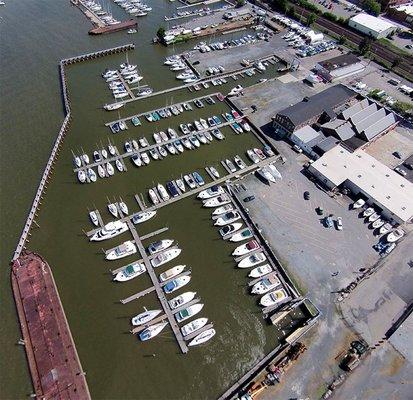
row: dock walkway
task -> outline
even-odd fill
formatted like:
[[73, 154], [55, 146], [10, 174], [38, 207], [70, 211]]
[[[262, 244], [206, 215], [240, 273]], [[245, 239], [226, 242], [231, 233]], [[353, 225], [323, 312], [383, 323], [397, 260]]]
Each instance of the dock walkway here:
[[184, 354], [188, 352], [188, 348], [177, 324], [175, 320], [172, 312], [170, 308], [164, 292], [162, 288], [155, 272], [150, 262], [145, 249], [137, 232], [135, 227], [129, 218], [127, 221], [130, 230], [140, 253], [152, 282], [167, 319], [168, 319], [169, 324], [173, 331], [176, 339], [181, 350]]

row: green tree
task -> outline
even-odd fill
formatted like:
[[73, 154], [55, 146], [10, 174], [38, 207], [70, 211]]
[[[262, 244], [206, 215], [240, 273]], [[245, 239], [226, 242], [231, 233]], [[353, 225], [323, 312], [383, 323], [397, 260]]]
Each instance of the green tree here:
[[344, 45], [345, 44], [347, 39], [346, 38], [345, 36], [341, 35], [338, 40], [338, 42], [340, 45]]
[[364, 55], [371, 51], [371, 45], [372, 41], [371, 39], [366, 37], [362, 41], [359, 45], [359, 48], [360, 54]]
[[312, 24], [316, 22], [317, 18], [317, 17], [314, 13], [310, 13], [307, 18], [307, 22], [306, 20], [307, 26], [311, 26]]
[[376, 16], [377, 16], [380, 14], [381, 10], [381, 4], [374, 0], [363, 0], [362, 5], [363, 9]]
[[236, 8], [239, 8], [245, 5], [245, 0], [237, 0], [236, 3]]
[[273, 3], [274, 7], [280, 11], [284, 13], [286, 13], [288, 8], [286, 0], [274, 0]]
[[157, 31], [157, 34], [158, 38], [163, 39], [165, 35], [165, 28], [161, 26]]

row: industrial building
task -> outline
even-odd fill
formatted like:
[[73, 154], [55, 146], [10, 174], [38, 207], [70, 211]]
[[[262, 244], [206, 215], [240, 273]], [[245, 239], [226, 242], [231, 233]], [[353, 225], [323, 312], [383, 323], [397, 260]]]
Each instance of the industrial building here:
[[344, 85], [338, 84], [327, 89], [308, 98], [304, 98], [302, 102], [293, 105], [279, 112], [273, 119], [273, 125], [275, 129], [283, 131], [290, 134], [307, 125], [311, 125], [315, 123], [324, 123], [336, 118], [335, 110], [357, 97], [357, 93]]
[[413, 218], [413, 184], [403, 177], [362, 150], [349, 151], [341, 145], [337, 145], [325, 153], [310, 165], [308, 169], [324, 186], [330, 190], [337, 188], [347, 188], [358, 198], [364, 198], [369, 205], [374, 205], [381, 213], [384, 218], [392, 222], [404, 224]]
[[290, 137], [291, 141], [298, 146], [307, 154], [312, 158], [316, 158], [319, 156], [312, 149], [325, 139], [325, 136], [320, 132], [315, 130], [310, 126], [306, 125], [293, 133]]
[[397, 27], [389, 22], [374, 16], [365, 13], [361, 13], [349, 19], [348, 25], [358, 31], [366, 35], [377, 39], [386, 37], [393, 32], [396, 31]]
[[322, 77], [324, 81], [330, 82], [334, 82], [338, 80], [352, 75], [361, 72], [365, 69], [365, 66], [357, 56], [351, 53], [347, 53], [321, 62], [315, 65], [314, 69], [317, 74]]

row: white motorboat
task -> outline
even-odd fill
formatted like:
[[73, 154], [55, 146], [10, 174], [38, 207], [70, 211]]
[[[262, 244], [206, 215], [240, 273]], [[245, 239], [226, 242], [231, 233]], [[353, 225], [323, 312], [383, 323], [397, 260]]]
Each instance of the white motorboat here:
[[251, 240], [245, 244], [243, 244], [239, 246], [233, 251], [232, 255], [235, 256], [240, 256], [245, 255], [251, 252], [259, 249], [260, 247], [259, 243], [255, 240]]
[[379, 228], [386, 223], [385, 222], [383, 219], [379, 218], [377, 220], [373, 222], [371, 226], [372, 226], [373, 229], [375, 229]]
[[142, 148], [149, 146], [149, 143], [147, 139], [145, 138], [147, 137], [143, 137], [139, 139], [139, 143]]
[[232, 242], [238, 242], [249, 239], [253, 237], [253, 233], [252, 232], [249, 228], [246, 228], [241, 231], [234, 234], [229, 240]]
[[209, 328], [211, 329], [206, 330], [198, 335], [193, 339], [189, 342], [188, 346], [195, 346], [206, 342], [210, 340], [216, 333], [215, 329], [213, 328]]
[[396, 242], [400, 239], [405, 235], [405, 232], [401, 229], [396, 229], [388, 234], [386, 238], [387, 242], [392, 243]]
[[159, 199], [154, 189], [152, 188], [150, 189], [149, 189], [148, 193], [149, 197], [154, 205], [160, 204], [159, 203]]
[[272, 270], [272, 266], [271, 268], [270, 264], [266, 264], [259, 266], [250, 271], [250, 272], [248, 275], [249, 277], [254, 278], [258, 278], [263, 276], [271, 272]]
[[114, 260], [126, 257], [133, 254], [137, 252], [137, 249], [135, 244], [131, 241], [126, 241], [112, 250], [106, 253], [105, 259], [110, 260]]
[[122, 201], [121, 201], [117, 204], [119, 204], [119, 207], [123, 214], [128, 215], [129, 213], [129, 211], [127, 205]]
[[214, 186], [216, 185], [213, 186], [200, 192], [197, 197], [200, 199], [208, 199], [225, 193], [225, 192], [222, 186]]
[[145, 165], [148, 165], [150, 163], [150, 159], [147, 153], [145, 152], [144, 152], [140, 154], [142, 160]]
[[97, 176], [93, 169], [91, 168], [90, 167], [87, 171], [87, 174], [91, 182], [96, 182], [97, 178]]
[[179, 178], [175, 181], [177, 187], [178, 187], [180, 191], [181, 189], [181, 192], [185, 192], [186, 190], [186, 188], [183, 180]]
[[177, 278], [172, 281], [168, 282], [163, 288], [165, 293], [171, 293], [179, 289], [189, 283], [191, 279], [191, 276], [187, 275], [186, 276], [182, 276]]
[[168, 280], [173, 278], [181, 273], [185, 269], [186, 265], [179, 265], [172, 268], [171, 268], [164, 272], [159, 275], [159, 278], [161, 282], [164, 282]]
[[132, 161], [135, 165], [135, 166], [139, 167], [142, 166], [142, 160], [139, 154], [136, 154], [131, 157]]
[[363, 217], [369, 217], [373, 214], [374, 214], [375, 211], [373, 207], [368, 207], [368, 208], [364, 210], [363, 215]]
[[160, 144], [162, 141], [161, 137], [160, 137], [159, 133], [154, 133], [153, 136], [154, 140], [156, 144]]
[[200, 329], [206, 325], [208, 321], [208, 318], [198, 318], [188, 323], [181, 328], [182, 335], [185, 337], [194, 332]]
[[241, 218], [240, 214], [236, 211], [230, 211], [217, 218], [217, 219], [214, 224], [216, 226], [223, 226], [234, 222], [241, 219]]
[[268, 275], [255, 284], [253, 286], [251, 290], [252, 295], [253, 294], [264, 294], [272, 290], [281, 285], [281, 284], [280, 280], [275, 272], [273, 272]]
[[368, 218], [368, 222], [373, 222], [380, 218], [380, 214], [376, 212], [375, 212]]
[[166, 201], [170, 199], [170, 197], [164, 186], [158, 182], [157, 189], [163, 201]]
[[259, 252], [252, 255], [241, 260], [238, 264], [238, 268], [249, 268], [261, 263], [267, 260], [267, 259], [263, 252]]
[[178, 322], [182, 322], [190, 318], [200, 312], [204, 306], [205, 305], [201, 303], [197, 303], [183, 310], [182, 310], [175, 314], [175, 318]]
[[230, 224], [229, 224], [220, 229], [219, 232], [222, 237], [224, 237], [235, 232], [241, 228], [242, 227], [242, 223], [238, 222]]
[[357, 209], [363, 207], [365, 205], [366, 201], [362, 199], [358, 199], [354, 204], [353, 202], [353, 209]]
[[118, 211], [117, 207], [114, 203], [110, 203], [109, 205], [108, 203], [108, 209], [111, 214], [116, 218], [118, 217]]
[[154, 324], [152, 325], [147, 328], [138, 334], [141, 341], [145, 341], [150, 339], [158, 335], [165, 327], [168, 323], [169, 322], [160, 322], [162, 323]]
[[250, 126], [246, 121], [242, 121], [241, 124], [242, 128], [247, 132], [250, 132], [251, 131], [251, 127]]
[[242, 92], [243, 90], [243, 89], [242, 85], [238, 85], [232, 89], [231, 90], [228, 94], [228, 96], [235, 96]]
[[90, 241], [101, 241], [115, 237], [127, 231], [128, 227], [126, 223], [121, 221], [113, 221], [115, 222], [110, 222], [102, 227], [100, 230], [96, 231], [90, 239]]
[[205, 207], [211, 208], [212, 207], [218, 207], [227, 204], [231, 202], [231, 200], [229, 196], [225, 194], [214, 197], [206, 200], [204, 200], [203, 205]]
[[379, 233], [383, 235], [384, 234], [385, 234], [390, 231], [391, 228], [392, 230], [392, 225], [390, 223], [386, 223], [381, 227], [380, 228]]
[[138, 224], [142, 223], [147, 221], [156, 215], [156, 211], [147, 211], [145, 212], [140, 212], [137, 214], [133, 216], [132, 221], [135, 225]]
[[85, 183], [86, 181], [86, 174], [83, 170], [79, 170], [77, 174], [78, 179], [81, 183]]
[[169, 139], [167, 135], [164, 131], [160, 131], [159, 134], [161, 138], [161, 140], [166, 142], [166, 141], [170, 140]]
[[116, 153], [115, 147], [113, 145], [109, 144], [108, 146], [108, 150], [111, 155], [114, 156]]
[[225, 205], [217, 208], [212, 212], [212, 216], [216, 216], [218, 215], [225, 214], [225, 213], [233, 210], [233, 206], [231, 204], [227, 204]]
[[220, 177], [220, 175], [218, 171], [212, 166], [210, 166], [209, 169], [211, 173], [215, 178], [219, 179]]
[[82, 164], [81, 162], [81, 158], [79, 156], [75, 156], [73, 160], [74, 165], [79, 168], [79, 166], [80, 168]]
[[236, 167], [235, 166], [232, 162], [231, 160], [227, 159], [224, 160], [224, 161], [231, 173], [233, 173], [237, 171]]
[[137, 315], [131, 319], [132, 325], [137, 326], [146, 324], [152, 320], [161, 313], [161, 310], [144, 310], [146, 311]]
[[114, 174], [114, 169], [111, 163], [109, 162], [107, 163], [106, 164], [106, 169], [109, 176], [113, 176]]
[[157, 148], [151, 148], [150, 150], [149, 148], [149, 152], [151, 156], [154, 160], [159, 160], [159, 154], [156, 149]]
[[201, 118], [200, 118], [199, 122], [201, 125], [203, 129], [208, 129], [209, 127], [209, 126], [206, 120]]
[[105, 110], [109, 111], [118, 109], [124, 106], [124, 103], [120, 102], [118, 103], [110, 104], [106, 104], [103, 106]]
[[173, 240], [169, 239], [164, 239], [150, 244], [147, 249], [150, 255], [153, 255], [160, 252], [165, 250], [171, 246], [173, 242]]
[[164, 147], [162, 146], [160, 146], [157, 148], [160, 155], [165, 158], [166, 156], [167, 158], [168, 153]]
[[282, 179], [282, 175], [281, 174], [278, 170], [273, 164], [269, 164], [267, 167], [269, 171], [276, 180], [279, 179], [281, 180]]
[[241, 170], [246, 168], [246, 164], [245, 163], [238, 154], [234, 157], [234, 161], [239, 169]]
[[122, 163], [118, 158], [117, 160], [116, 158], [115, 165], [119, 172], [123, 172], [124, 168]]
[[178, 257], [182, 250], [178, 248], [176, 249], [171, 249], [159, 254], [154, 258], [150, 261], [153, 267], [158, 267], [168, 262], [177, 257]]
[[260, 300], [260, 304], [264, 307], [274, 306], [275, 305], [287, 298], [287, 294], [285, 290], [283, 289], [278, 289], [264, 295]]
[[97, 211], [95, 210], [89, 212], [89, 216], [92, 222], [95, 226], [99, 226], [99, 220], [97, 215]]
[[194, 189], [196, 188], [196, 184], [194, 180], [190, 174], [187, 174], [183, 177], [186, 183], [190, 188], [190, 189]]
[[253, 163], [258, 163], [260, 160], [256, 153], [252, 150], [250, 149], [246, 151], [247, 155]]
[[177, 308], [193, 300], [196, 294], [196, 292], [186, 292], [168, 301], [169, 305], [170, 306], [172, 310]]
[[275, 183], [276, 181], [274, 177], [269, 170], [267, 166], [260, 168], [257, 170], [257, 174], [261, 176], [266, 182], [271, 182]]
[[146, 268], [144, 264], [142, 263], [136, 262], [128, 265], [116, 274], [113, 280], [115, 281], [122, 282], [128, 281], [146, 272]]

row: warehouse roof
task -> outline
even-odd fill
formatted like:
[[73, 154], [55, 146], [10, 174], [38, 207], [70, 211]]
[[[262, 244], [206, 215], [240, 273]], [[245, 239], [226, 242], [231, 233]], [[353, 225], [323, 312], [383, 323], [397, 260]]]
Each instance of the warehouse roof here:
[[384, 32], [390, 28], [397, 28], [392, 24], [384, 20], [365, 13], [360, 13], [349, 19], [352, 21], [358, 24], [366, 27], [372, 31], [379, 33]]
[[333, 109], [351, 98], [356, 96], [358, 94], [344, 85], [340, 84], [331, 87], [306, 99], [306, 100], [291, 106], [279, 112], [278, 114], [289, 118], [293, 124], [297, 126], [306, 122], [312, 118], [320, 115], [324, 112], [333, 117]]
[[348, 54], [343, 54], [333, 58], [320, 62], [319, 65], [321, 66], [325, 69], [331, 72], [332, 71], [360, 62], [360, 59], [355, 55], [351, 53], [346, 53]]
[[317, 171], [336, 186], [338, 186], [348, 180], [375, 201], [379, 206], [384, 207], [403, 221], [408, 221], [413, 215], [413, 184], [403, 177], [362, 150], [357, 150], [354, 152], [350, 152], [340, 145], [338, 145], [326, 153], [320, 158], [311, 164], [311, 168]]

